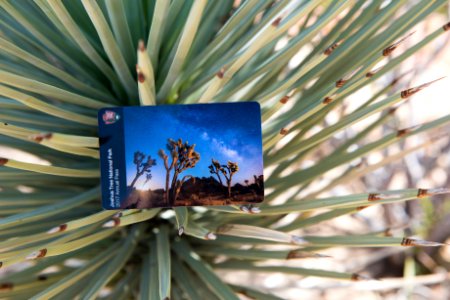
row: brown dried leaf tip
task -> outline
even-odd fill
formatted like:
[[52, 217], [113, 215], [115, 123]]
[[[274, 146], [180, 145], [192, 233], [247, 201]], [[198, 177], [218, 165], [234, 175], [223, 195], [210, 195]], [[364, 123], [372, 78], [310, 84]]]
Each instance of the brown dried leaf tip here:
[[67, 228], [67, 224], [62, 224], [58, 226], [53, 228], [46, 232], [49, 234], [57, 233], [58, 232], [62, 232], [66, 230]]
[[401, 246], [413, 246], [413, 239], [410, 239], [405, 237], [405, 238], [402, 239]]
[[440, 246], [447, 245], [449, 244], [443, 243], [429, 241], [410, 238], [405, 237], [402, 239], [401, 246], [422, 246], [435, 247]]
[[291, 250], [293, 251], [289, 251], [286, 257], [286, 259], [293, 259], [300, 258], [304, 258], [305, 256], [304, 252], [300, 252], [297, 250]]
[[13, 283], [7, 282], [5, 283], [1, 283], [0, 286], [0, 291], [9, 291], [13, 289], [14, 285]]
[[447, 23], [443, 26], [443, 30], [446, 31], [450, 30], [450, 22], [448, 23]]
[[355, 209], [358, 211], [360, 211], [370, 206], [360, 206]]
[[368, 196], [367, 200], [370, 201], [374, 201], [381, 200], [380, 194], [376, 193], [370, 193]]
[[389, 107], [388, 114], [392, 115], [395, 114], [396, 110], [397, 112], [398, 107], [391, 107], [390, 109]]
[[42, 274], [40, 275], [36, 278], [40, 281], [44, 281], [48, 279], [48, 277], [46, 275]]
[[352, 273], [351, 276], [351, 280], [354, 281], [367, 280], [368, 278], [364, 276], [360, 275], [356, 273]]
[[288, 129], [284, 128], [283, 127], [280, 131], [280, 134], [283, 135], [288, 135], [286, 134], [290, 131]]
[[216, 74], [218, 78], [222, 79], [224, 76], [225, 72], [225, 68], [221, 68], [219, 72], [216, 73], [218, 74]]
[[405, 99], [411, 96], [425, 88], [438, 81], [446, 77], [442, 77], [424, 84], [420, 85], [416, 87], [405, 90], [400, 93], [402, 94], [400, 94], [403, 99]]
[[45, 256], [47, 253], [47, 249], [41, 249], [39, 252], [39, 253], [36, 258], [40, 258], [45, 257]]
[[349, 74], [345, 76], [337, 81], [336, 81], [335, 85], [337, 88], [341, 88], [342, 87], [357, 73], [360, 68], [357, 69], [353, 71]]
[[370, 280], [378, 280], [371, 277], [362, 275], [360, 275], [362, 274], [353, 273], [351, 276], [351, 280], [353, 281]]
[[446, 194], [450, 193], [450, 189], [444, 188], [425, 189], [423, 189], [419, 188], [418, 191], [417, 198], [422, 198], [429, 197], [435, 195], [442, 194]]
[[407, 128], [403, 129], [401, 129], [397, 131], [397, 135], [395, 136], [399, 137], [402, 137], [407, 134], [410, 133], [411, 130], [410, 130]]
[[414, 126], [398, 130], [396, 136], [399, 138], [404, 136], [410, 133], [414, 130], [418, 128], [420, 128], [421, 125], [417, 125], [415, 126]]
[[290, 98], [290, 97], [291, 96], [288, 95], [284, 96], [284, 97], [280, 99], [280, 103], [285, 104], [287, 103]]
[[41, 133], [39, 134], [31, 135], [30, 138], [32, 140], [39, 143], [43, 141], [45, 139], [51, 139], [52, 135], [52, 133]]
[[271, 25], [275, 27], [278, 27], [281, 22], [282, 18], [280, 17], [279, 17], [273, 21]]
[[341, 43], [342, 42], [335, 42], [324, 51], [324, 55], [325, 55], [329, 56]]
[[372, 193], [368, 195], [368, 201], [375, 201], [382, 200], [397, 199], [399, 198], [403, 195], [399, 194], [386, 194]]
[[392, 232], [390, 228], [388, 228], [384, 230], [384, 236], [388, 237], [392, 237], [393, 236]]
[[45, 256], [47, 253], [47, 249], [45, 248], [40, 250], [39, 250], [32, 253], [25, 258], [28, 259], [33, 259], [45, 257]]
[[145, 75], [143, 73], [141, 68], [137, 65], [136, 66], [137, 78], [139, 83], [144, 83], [145, 81]]
[[324, 104], [328, 104], [332, 102], [334, 100], [330, 97], [327, 97], [323, 99], [322, 103]]
[[338, 88], [340, 88], [344, 86], [344, 84], [348, 81], [344, 79], [338, 79], [340, 80], [336, 81], [335, 86]]
[[386, 48], [382, 51], [382, 55], [385, 56], [389, 56], [399, 45], [413, 34], [416, 32], [413, 32], [391, 45]]
[[430, 196], [428, 194], [428, 193], [427, 189], [419, 189], [421, 188], [418, 189], [417, 198], [422, 198]]
[[365, 77], [370, 78], [374, 76], [376, 72], [375, 70], [371, 71], [370, 71], [366, 73]]
[[380, 67], [375, 69], [374, 69], [366, 73], [365, 77], [370, 78], [374, 76], [382, 67]]
[[138, 80], [140, 83], [144, 83], [145, 81], [145, 75], [143, 73], [139, 72], [138, 75]]
[[296, 93], [296, 89], [295, 88], [291, 90], [284, 96], [284, 97], [280, 99], [280, 103], [282, 104], [286, 104], [291, 97]]

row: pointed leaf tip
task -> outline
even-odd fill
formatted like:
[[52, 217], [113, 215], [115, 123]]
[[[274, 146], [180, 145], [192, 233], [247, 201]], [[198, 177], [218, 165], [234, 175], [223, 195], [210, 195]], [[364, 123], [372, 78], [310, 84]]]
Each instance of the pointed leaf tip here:
[[280, 103], [282, 104], [286, 104], [290, 98], [290, 96], [288, 95], [286, 95], [280, 99]]
[[33, 259], [45, 257], [45, 256], [47, 253], [47, 249], [40, 249], [42, 250], [35, 251], [30, 254], [27, 256], [26, 257], [27, 260], [33, 260]]
[[141, 40], [143, 39], [139, 40], [138, 47], [139, 51], [144, 52], [146, 49], [145, 45], [143, 40]]
[[397, 132], [397, 137], [399, 138], [405, 136], [405, 135], [410, 133], [414, 130], [419, 128], [423, 125], [415, 125], [417, 126], [412, 126], [407, 128], [401, 129], [400, 128]]
[[450, 30], [450, 22], [446, 23], [443, 27], [443, 30], [446, 31]]
[[46, 232], [49, 234], [53, 234], [59, 232], [65, 231], [67, 227], [67, 224], [62, 224], [58, 226], [51, 229]]
[[225, 72], [225, 68], [222, 68], [218, 71], [220, 72], [217, 72], [216, 76], [221, 79], [225, 78], [224, 77]]
[[282, 18], [280, 17], [279, 17], [273, 21], [271, 25], [275, 27], [278, 27], [281, 22]]
[[445, 246], [450, 244], [437, 242], [423, 240], [412, 238], [408, 238], [406, 237], [402, 239], [401, 246], [417, 246], [432, 247]]
[[330, 46], [324, 51], [324, 55], [328, 56], [340, 45], [342, 41], [341, 41], [333, 43], [331, 46]]
[[329, 97], [325, 97], [322, 102], [324, 104], [328, 104], [332, 102], [334, 100], [332, 98], [328, 96]]
[[382, 70], [382, 67], [377, 67], [379, 68], [376, 68], [368, 72], [367, 72], [365, 76], [368, 78], [370, 78], [374, 76], [381, 68]]
[[104, 223], [102, 227], [106, 228], [110, 228], [118, 226], [120, 223], [120, 218], [117, 217], [113, 217], [112, 219]]
[[448, 194], [450, 193], [450, 189], [448, 188], [441, 188], [425, 189], [419, 188], [418, 191], [417, 197], [420, 198], [422, 198], [440, 194]]
[[287, 135], [289, 131], [288, 129], [284, 128], [282, 128], [279, 133], [281, 134], [279, 135]]
[[444, 76], [442, 77], [424, 84], [420, 85], [416, 87], [407, 89], [402, 91], [401, 94], [400, 94], [403, 99], [405, 99], [411, 96], [427, 87], [436, 82], [441, 80], [446, 77]]
[[371, 193], [370, 195], [369, 193], [367, 200], [371, 202], [374, 201], [383, 200], [396, 199], [401, 198], [402, 195], [400, 194], [385, 194], [375, 193]]
[[13, 290], [14, 286], [14, 284], [10, 282], [4, 282], [6, 283], [1, 283], [0, 286], [0, 291], [9, 291]]
[[208, 232], [205, 236], [205, 239], [208, 240], [216, 240], [217, 236], [213, 233], [212, 232]]
[[409, 34], [393, 44], [387, 47], [382, 51], [382, 55], [384, 56], [388, 56], [403, 42], [408, 38], [416, 32], [414, 31], [410, 33]]
[[37, 134], [34, 134], [30, 136], [29, 135], [29, 139], [39, 143], [43, 141], [45, 138], [46, 140], [51, 139], [51, 137], [54, 135], [51, 133], [41, 133]]
[[142, 72], [138, 72], [137, 77], [138, 77], [138, 81], [141, 83], [144, 83], [145, 81], [145, 76]]
[[368, 276], [363, 275], [355, 273], [354, 272], [351, 276], [351, 280], [354, 281], [359, 281], [366, 280], [364, 281], [373, 280], [373, 278]]

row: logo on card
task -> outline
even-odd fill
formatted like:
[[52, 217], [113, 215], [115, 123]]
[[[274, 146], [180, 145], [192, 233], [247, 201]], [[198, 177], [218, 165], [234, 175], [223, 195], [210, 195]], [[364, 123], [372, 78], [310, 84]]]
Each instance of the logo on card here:
[[113, 111], [108, 110], [106, 111], [105, 111], [102, 117], [103, 120], [105, 124], [113, 124], [120, 119], [120, 117], [117, 113]]

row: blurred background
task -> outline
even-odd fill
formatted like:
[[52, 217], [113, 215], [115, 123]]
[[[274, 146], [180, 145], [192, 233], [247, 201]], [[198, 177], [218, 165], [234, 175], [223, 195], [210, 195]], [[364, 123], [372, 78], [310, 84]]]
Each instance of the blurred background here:
[[[387, 248], [337, 248], [319, 251], [331, 257], [323, 259], [290, 260], [285, 263], [293, 266], [360, 273], [379, 280], [352, 282], [342, 282], [310, 277], [304, 278], [276, 273], [254, 275], [244, 271], [234, 272], [224, 271], [219, 273], [229, 282], [239, 284], [245, 282], [250, 286], [264, 290], [286, 299], [450, 299], [450, 246], [446, 247], [428, 248], [391, 247]], [[329, 178], [339, 176], [345, 169], [337, 168], [301, 192], [306, 195], [315, 194], [318, 198], [333, 195], [343, 195], [390, 189], [450, 187], [450, 125], [438, 131], [434, 131], [407, 139], [382, 151], [376, 152], [355, 163], [358, 168], [364, 168], [365, 164], [374, 164], [405, 149], [416, 148], [414, 152], [349, 184], [337, 186], [325, 193], [320, 190], [330, 182]], [[326, 123], [333, 124], [342, 113], [372, 96], [389, 82], [396, 81], [390, 94], [443, 77], [430, 87], [412, 97], [397, 108], [392, 119], [381, 128], [372, 132], [368, 139], [376, 140], [394, 128], [401, 129], [431, 121], [450, 113], [450, 78], [446, 77], [450, 72], [450, 34], [444, 34], [410, 58], [400, 67], [371, 86], [361, 89], [327, 117]], [[415, 236], [434, 241], [450, 243], [450, 197], [443, 195], [404, 203], [375, 206], [365, 209], [354, 215], [340, 217], [328, 222], [324, 222], [297, 233], [301, 234], [328, 235], [360, 234], [376, 231], [407, 236]], [[411, 29], [412, 35], [402, 43], [390, 59], [394, 58], [435, 30], [450, 20], [448, 6], [444, 10], [430, 15], [426, 21]], [[333, 151], [333, 147], [342, 136], [336, 135], [309, 159], [315, 162]], [[357, 124], [341, 134], [348, 135], [378, 118], [377, 114]], [[293, 58], [301, 61], [308, 53], [308, 49], [304, 49]], [[295, 34], [299, 27], [295, 27], [290, 30]], [[386, 64], [386, 60], [379, 65]]]

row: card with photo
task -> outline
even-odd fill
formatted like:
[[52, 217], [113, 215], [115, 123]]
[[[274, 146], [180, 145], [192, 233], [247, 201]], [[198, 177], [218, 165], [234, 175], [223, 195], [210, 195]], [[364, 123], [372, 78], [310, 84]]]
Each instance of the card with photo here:
[[105, 209], [150, 208], [157, 207], [253, 204], [263, 202], [264, 189], [261, 120], [260, 105], [255, 102], [232, 103], [122, 107], [103, 108], [98, 112], [99, 128], [102, 192], [102, 204]]

